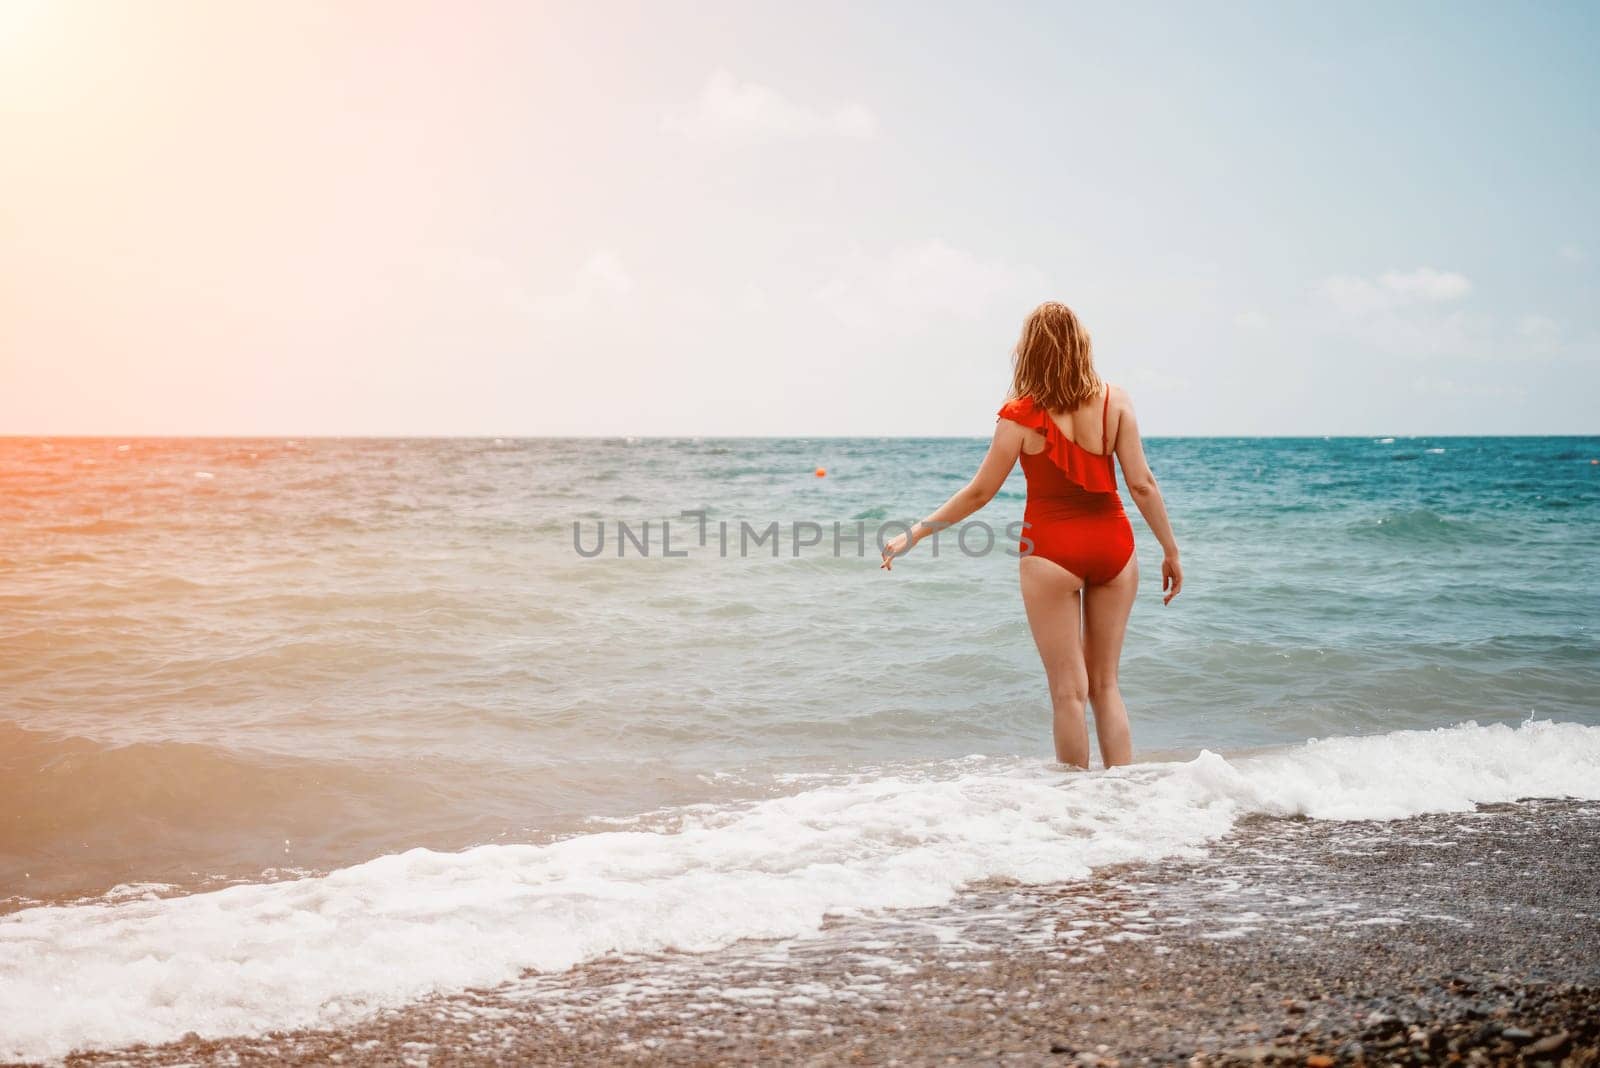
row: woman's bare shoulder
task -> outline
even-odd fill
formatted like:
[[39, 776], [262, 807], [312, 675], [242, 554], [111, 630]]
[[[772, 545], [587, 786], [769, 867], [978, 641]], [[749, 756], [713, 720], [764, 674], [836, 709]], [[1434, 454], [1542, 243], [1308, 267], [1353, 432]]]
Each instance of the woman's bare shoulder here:
[[1131, 411], [1133, 406], [1130, 392], [1123, 385], [1107, 382], [1109, 394], [1109, 405], [1112, 410], [1119, 413]]

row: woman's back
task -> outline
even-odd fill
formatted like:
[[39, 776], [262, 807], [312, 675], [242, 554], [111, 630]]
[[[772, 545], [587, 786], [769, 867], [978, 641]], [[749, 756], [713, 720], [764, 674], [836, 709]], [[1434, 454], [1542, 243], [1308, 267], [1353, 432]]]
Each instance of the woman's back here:
[[[1020, 425], [1027, 435], [1019, 456], [1027, 479], [1029, 504], [1046, 499], [1071, 503], [1073, 512], [1120, 510], [1108, 423], [1111, 418], [1109, 385], [1100, 390], [1100, 402], [1080, 405], [1077, 409], [1057, 417], [1030, 396], [1017, 397], [1003, 405], [998, 416]], [[1078, 435], [1093, 421], [1095, 437], [1092, 447], [1083, 444]]]
[[[1112, 428], [1116, 420], [1116, 413], [1111, 394], [1112, 388], [1108, 382], [1103, 387], [1099, 396], [1086, 401], [1073, 410], [1062, 412], [1044, 412], [1063, 436], [1087, 452], [1094, 454], [1108, 454], [1114, 449], [1115, 437]], [[1041, 449], [1043, 433], [1036, 433], [1025, 453]]]

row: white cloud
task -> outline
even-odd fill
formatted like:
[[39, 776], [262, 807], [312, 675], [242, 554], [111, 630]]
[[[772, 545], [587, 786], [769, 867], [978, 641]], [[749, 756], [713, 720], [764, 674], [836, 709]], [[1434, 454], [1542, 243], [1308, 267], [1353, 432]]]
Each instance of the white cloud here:
[[667, 131], [698, 139], [765, 139], [823, 137], [870, 139], [877, 134], [877, 121], [874, 114], [860, 104], [846, 103], [824, 112], [791, 101], [775, 89], [752, 82], [740, 82], [724, 69], [711, 74], [693, 108], [686, 113], [665, 116], [663, 126]]
[[1501, 382], [1464, 382], [1451, 378], [1419, 376], [1412, 381], [1412, 388], [1415, 392], [1450, 398], [1498, 399], [1524, 397], [1529, 393], [1525, 385], [1509, 384]]
[[[1426, 268], [1408, 272], [1388, 272], [1371, 279], [1339, 275], [1324, 280], [1317, 289], [1337, 314], [1325, 325], [1381, 354], [1420, 359], [1446, 358], [1477, 363], [1514, 358], [1537, 362], [1569, 357], [1582, 350], [1571, 345], [1566, 325], [1546, 315], [1531, 313], [1515, 318], [1494, 315], [1459, 302], [1473, 289], [1470, 280], [1459, 274]], [[1444, 393], [1454, 388], [1447, 379], [1428, 379], [1427, 390]]]
[[1558, 251], [1558, 255], [1563, 259], [1572, 263], [1582, 263], [1587, 261], [1587, 256], [1583, 249], [1574, 244], [1568, 244], [1561, 247]]
[[475, 298], [469, 305], [475, 307], [487, 301], [514, 309], [520, 317], [548, 323], [579, 320], [601, 309], [612, 309], [635, 289], [634, 281], [616, 254], [604, 249], [594, 250], [576, 270], [563, 288], [535, 294], [522, 270], [500, 258], [462, 249], [439, 249], [418, 260], [431, 283], [434, 299], [455, 303], [447, 294], [471, 292]]
[[1523, 337], [1532, 340], [1547, 340], [1559, 337], [1561, 332], [1560, 324], [1549, 317], [1537, 314], [1531, 314], [1523, 317], [1518, 324], [1518, 333]]
[[1553, 318], [1540, 314], [1527, 314], [1519, 320], [1516, 327], [1516, 338], [1513, 344], [1515, 352], [1524, 357], [1541, 358], [1560, 355], [1565, 347], [1565, 331], [1562, 324]]
[[1133, 370], [1129, 377], [1133, 385], [1155, 392], [1180, 392], [1189, 389], [1189, 381], [1185, 378], [1169, 374], [1161, 370], [1144, 365]]
[[1235, 326], [1242, 330], [1254, 332], [1264, 330], [1268, 324], [1267, 318], [1257, 310], [1246, 310], [1235, 315], [1233, 321]]
[[1321, 298], [1337, 312], [1337, 329], [1350, 334], [1377, 351], [1417, 358], [1456, 356], [1481, 358], [1489, 350], [1492, 324], [1456, 303], [1473, 290], [1469, 279], [1458, 273], [1420, 266], [1410, 271], [1389, 270], [1375, 277], [1335, 276], [1324, 279], [1317, 288]]
[[954, 319], [976, 321], [1002, 306], [1019, 321], [1044, 289], [1043, 277], [1036, 271], [999, 261], [981, 259], [935, 238], [894, 248], [878, 256], [855, 251], [813, 295], [826, 311], [852, 327], [888, 326], [896, 332], [911, 333], [934, 321]]
[[1357, 315], [1387, 307], [1390, 301], [1379, 285], [1364, 278], [1349, 276], [1333, 276], [1323, 280], [1317, 288], [1322, 297], [1341, 311], [1351, 315]]
[[528, 304], [532, 316], [547, 322], [566, 321], [583, 317], [611, 304], [631, 293], [635, 287], [633, 280], [617, 256], [603, 248], [592, 253], [578, 269], [569, 287], [559, 292], [541, 295], [531, 299]]
[[1388, 271], [1373, 279], [1356, 276], [1332, 276], [1321, 282], [1319, 289], [1324, 298], [1347, 315], [1361, 316], [1419, 303], [1442, 303], [1456, 301], [1467, 295], [1473, 289], [1470, 280], [1458, 273], [1421, 267], [1409, 272]]
[[1384, 273], [1379, 280], [1385, 289], [1410, 299], [1433, 301], [1452, 301], [1464, 297], [1472, 288], [1471, 282], [1463, 275], [1424, 267], [1405, 273], [1393, 271]]

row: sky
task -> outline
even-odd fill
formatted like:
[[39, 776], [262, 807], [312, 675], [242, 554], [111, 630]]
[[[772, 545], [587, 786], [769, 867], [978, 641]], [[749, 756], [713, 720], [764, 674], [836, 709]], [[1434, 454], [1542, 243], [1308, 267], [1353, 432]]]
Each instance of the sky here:
[[1129, 390], [1146, 436], [1600, 433], [1600, 8], [1593, 4], [1131, 3], [355, 3], [0, 0], [0, 435], [984, 435], [991, 433], [1023, 316], [1043, 299], [1070, 303], [1091, 330], [1101, 375]]

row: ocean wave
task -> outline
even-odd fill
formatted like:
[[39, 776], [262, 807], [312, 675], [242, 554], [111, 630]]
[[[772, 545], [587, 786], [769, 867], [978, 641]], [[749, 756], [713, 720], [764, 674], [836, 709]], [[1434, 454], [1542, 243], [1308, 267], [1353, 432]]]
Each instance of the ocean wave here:
[[556, 971], [607, 953], [713, 949], [743, 938], [782, 938], [815, 934], [828, 914], [939, 905], [976, 880], [1005, 879], [1038, 884], [1077, 878], [1108, 864], [1196, 854], [1248, 815], [1347, 820], [1390, 819], [1534, 797], [1600, 798], [1600, 727], [1532, 720], [1515, 727], [1469, 723], [1432, 730], [1315, 740], [1286, 749], [1226, 758], [1208, 750], [1191, 760], [1073, 774], [1016, 758], [975, 757], [811, 780], [801, 792], [740, 805], [695, 808], [668, 834], [642, 824], [536, 845], [490, 845], [450, 854], [416, 848], [320, 876], [159, 899], [28, 909], [0, 919], [0, 982], [9, 992], [0, 1058], [52, 1059], [80, 1049], [172, 1040], [191, 1030], [206, 1038], [341, 1023], [433, 993], [502, 983], [528, 970]]
[[1500, 536], [1494, 529], [1484, 525], [1441, 515], [1429, 509], [1414, 509], [1385, 515], [1351, 524], [1352, 535], [1428, 543], [1438, 543], [1467, 541], [1478, 542], [1499, 540]]
[[346, 762], [232, 749], [198, 742], [134, 741], [124, 744], [30, 729], [0, 720], [0, 878], [0, 895], [39, 897], [97, 892], [140, 871], [158, 871], [166, 878], [192, 877], [199, 857], [204, 871], [235, 878], [324, 858], [342, 836], [379, 832], [399, 819], [413, 820], [411, 827], [386, 831], [395, 846], [415, 838], [416, 824], [444, 802], [435, 789], [374, 762], [359, 768]]
[[141, 529], [142, 524], [123, 520], [98, 518], [87, 522], [48, 526], [43, 529], [51, 533], [73, 535], [112, 535], [133, 532]]

